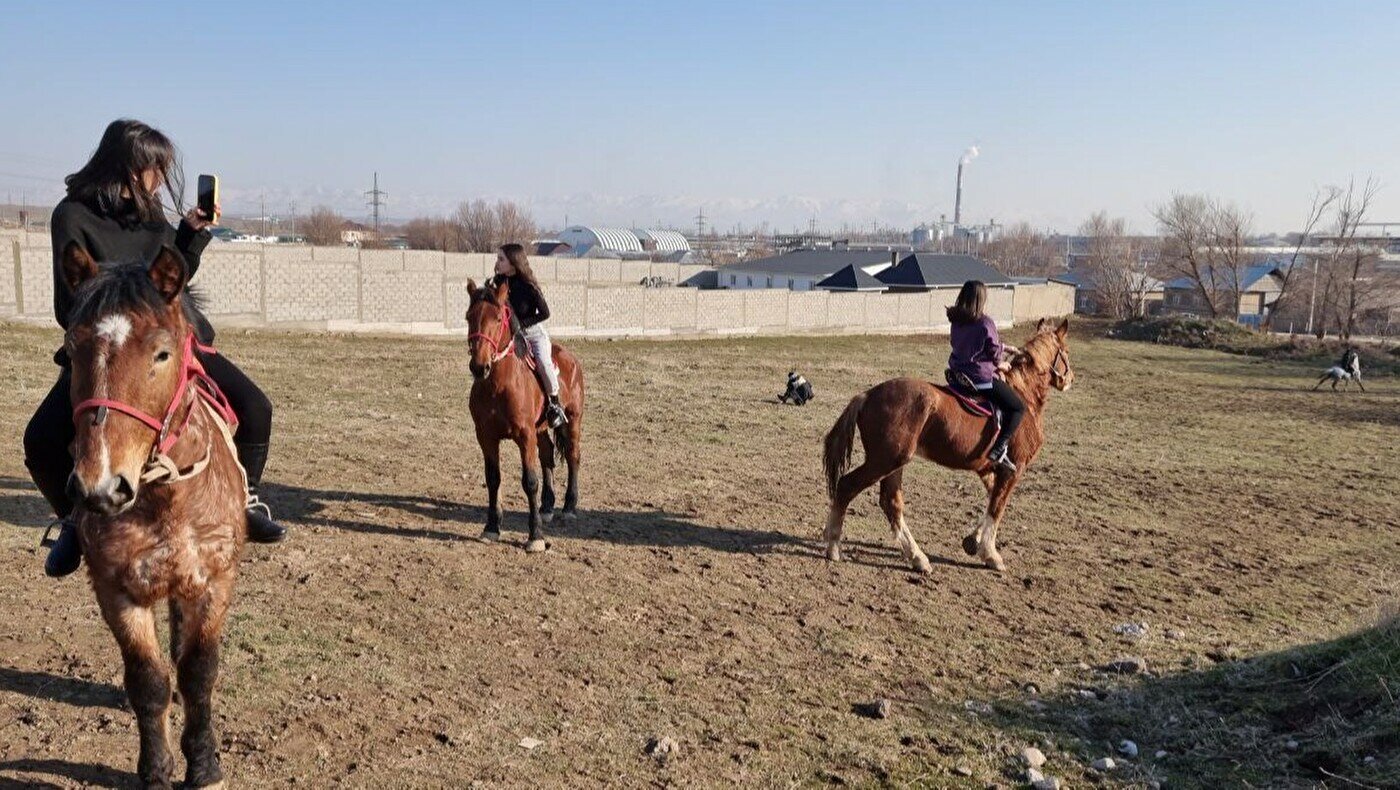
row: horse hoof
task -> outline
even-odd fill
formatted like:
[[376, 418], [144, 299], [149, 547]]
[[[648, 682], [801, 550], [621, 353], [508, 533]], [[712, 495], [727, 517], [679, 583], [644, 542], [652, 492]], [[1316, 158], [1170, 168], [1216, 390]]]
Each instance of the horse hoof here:
[[484, 543], [495, 543], [500, 541], [500, 531], [485, 530], [480, 536], [479, 540]]
[[560, 517], [565, 523], [576, 521], [578, 517], [575, 511], [564, 510]]
[[982, 557], [985, 566], [998, 572], [1006, 572], [1005, 564], [1000, 556]]
[[524, 548], [527, 553], [541, 553], [546, 551], [548, 547], [548, 543], [543, 539], [535, 539], [529, 541]]
[[826, 557], [829, 562], [838, 562], [842, 561], [842, 552], [839, 546], [835, 545], [828, 546], [826, 553]]
[[555, 511], [541, 511], [540, 515], [542, 521], [546, 524], [553, 524], [559, 517]]
[[926, 557], [918, 557], [913, 564], [913, 568], [919, 573], [925, 576], [931, 575], [933, 570], [931, 563]]
[[962, 544], [963, 549], [968, 556], [977, 556], [979, 547], [975, 532], [968, 535], [963, 539]]

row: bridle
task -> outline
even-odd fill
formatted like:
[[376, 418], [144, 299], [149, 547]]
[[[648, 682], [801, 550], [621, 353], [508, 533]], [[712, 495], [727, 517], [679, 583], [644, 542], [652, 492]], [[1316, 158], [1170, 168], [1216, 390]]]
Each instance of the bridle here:
[[[167, 455], [179, 440], [188, 426], [200, 400], [225, 422], [230, 432], [238, 425], [238, 419], [229, 401], [209, 375], [196, 355], [196, 351], [208, 354], [217, 353], [213, 347], [202, 345], [191, 332], [183, 344], [179, 382], [164, 415], [158, 418], [134, 406], [113, 399], [91, 398], [78, 403], [73, 410], [74, 423], [86, 412], [94, 412], [94, 425], [101, 425], [110, 411], [115, 411], [137, 420], [157, 434], [142, 480], [148, 482], [159, 479], [178, 480], [194, 476], [207, 465], [208, 455], [190, 470], [181, 473]], [[177, 423], [176, 417], [193, 388], [196, 400], [185, 412], [184, 418]]]
[[[1063, 382], [1068, 376], [1070, 372], [1070, 368], [1065, 350], [1063, 346], [1059, 346], [1053, 359], [1050, 369], [1051, 384], [1055, 384], [1056, 380]], [[1063, 364], [1063, 370], [1060, 369]]]
[[501, 306], [500, 330], [496, 338], [479, 332], [469, 335], [469, 344], [479, 340], [483, 341], [491, 346], [493, 356], [489, 364], [495, 364], [513, 353], [515, 345], [513, 338], [511, 312], [508, 304]]

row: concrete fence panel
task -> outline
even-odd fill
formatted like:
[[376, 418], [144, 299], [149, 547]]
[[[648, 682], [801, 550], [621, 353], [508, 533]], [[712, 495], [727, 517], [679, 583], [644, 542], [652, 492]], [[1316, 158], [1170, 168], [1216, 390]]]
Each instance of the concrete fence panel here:
[[748, 329], [763, 331], [787, 327], [789, 322], [789, 307], [788, 300], [789, 292], [785, 291], [766, 290], [750, 290], [739, 292], [744, 294], [744, 303], [743, 326]]
[[827, 310], [830, 294], [825, 291], [810, 291], [806, 292], [788, 292], [788, 328], [798, 330], [811, 330], [825, 327], [827, 323]]
[[736, 331], [743, 327], [744, 309], [744, 293], [737, 291], [715, 290], [717, 291], [699, 291], [697, 304], [698, 328], [702, 331]]
[[644, 330], [649, 333], [662, 333], [683, 334], [692, 333], [698, 330], [697, 305], [699, 291], [695, 289], [667, 288], [644, 289]]

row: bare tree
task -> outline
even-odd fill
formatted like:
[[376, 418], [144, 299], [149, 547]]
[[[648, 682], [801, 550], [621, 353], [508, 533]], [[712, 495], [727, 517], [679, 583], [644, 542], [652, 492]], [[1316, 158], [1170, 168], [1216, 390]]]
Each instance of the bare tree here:
[[507, 243], [518, 243], [526, 246], [535, 237], [537, 230], [533, 219], [528, 213], [513, 202], [501, 200], [494, 205], [494, 230], [493, 249]]
[[319, 206], [312, 210], [301, 226], [303, 233], [311, 244], [321, 246], [340, 246], [342, 242], [342, 233], [346, 219], [327, 206]]
[[1147, 261], [1150, 256], [1146, 240], [1129, 236], [1125, 218], [1109, 218], [1106, 212], [1097, 212], [1081, 225], [1079, 234], [1087, 238], [1086, 256], [1084, 264], [1097, 296], [1099, 311], [1117, 319], [1144, 316], [1147, 309], [1147, 298], [1153, 282], [1147, 271]]
[[448, 252], [462, 251], [462, 243], [456, 231], [455, 225], [445, 217], [426, 217], [412, 220], [405, 225], [403, 231], [410, 247], [414, 249], [437, 250]]
[[494, 231], [494, 214], [490, 206], [483, 200], [479, 199], [469, 202], [462, 202], [453, 218], [455, 228], [462, 242], [463, 250], [470, 252], [488, 252], [494, 249], [492, 245], [495, 238]]
[[1336, 311], [1340, 333], [1343, 339], [1349, 339], [1353, 332], [1359, 311], [1366, 306], [1379, 257], [1377, 251], [1358, 241], [1357, 234], [1379, 189], [1379, 184], [1369, 177], [1359, 190], [1353, 178], [1337, 200], [1336, 217], [1336, 238], [1333, 259], [1329, 267], [1336, 278], [1338, 303]]
[[1293, 286], [1305, 276], [1305, 267], [1299, 265], [1302, 251], [1312, 240], [1313, 233], [1323, 217], [1340, 195], [1340, 190], [1335, 187], [1319, 188], [1314, 191], [1310, 208], [1301, 231], [1297, 233], [1293, 251], [1279, 281], [1280, 289], [1272, 309], [1268, 311], [1263, 320], [1262, 328], [1266, 331], [1271, 331], [1276, 315], [1291, 308], [1291, 297], [1294, 292]]
[[1221, 204], [1206, 196], [1177, 194], [1154, 211], [1163, 239], [1162, 260], [1168, 270], [1191, 281], [1207, 314], [1213, 318], [1238, 316], [1244, 271], [1251, 259], [1247, 249], [1251, 223], [1249, 215], [1233, 205]]
[[981, 253], [991, 265], [1008, 276], [1046, 276], [1063, 270], [1063, 256], [1055, 244], [1046, 234], [1035, 230], [1027, 223], [1022, 222], [1006, 226], [997, 237], [983, 246]]

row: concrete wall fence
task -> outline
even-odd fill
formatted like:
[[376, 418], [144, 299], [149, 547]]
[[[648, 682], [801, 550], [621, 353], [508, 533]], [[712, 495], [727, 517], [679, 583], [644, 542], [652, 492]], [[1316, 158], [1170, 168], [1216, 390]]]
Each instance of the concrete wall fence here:
[[[483, 283], [494, 265], [494, 255], [301, 246], [216, 244], [206, 249], [195, 281], [216, 325], [410, 333], [464, 333], [468, 278]], [[550, 331], [557, 336], [629, 337], [734, 334], [859, 333], [947, 330], [944, 310], [956, 296], [954, 289], [908, 294], [701, 290], [675, 287], [645, 288], [638, 285], [645, 276], [680, 282], [703, 268], [678, 264], [540, 257], [531, 262], [547, 292], [552, 312]], [[39, 322], [52, 321], [52, 254], [47, 237], [0, 235], [0, 261], [12, 257], [12, 277], [0, 272], [0, 317]], [[1048, 283], [991, 290], [988, 311], [1002, 325], [1073, 312], [1073, 287]]]

